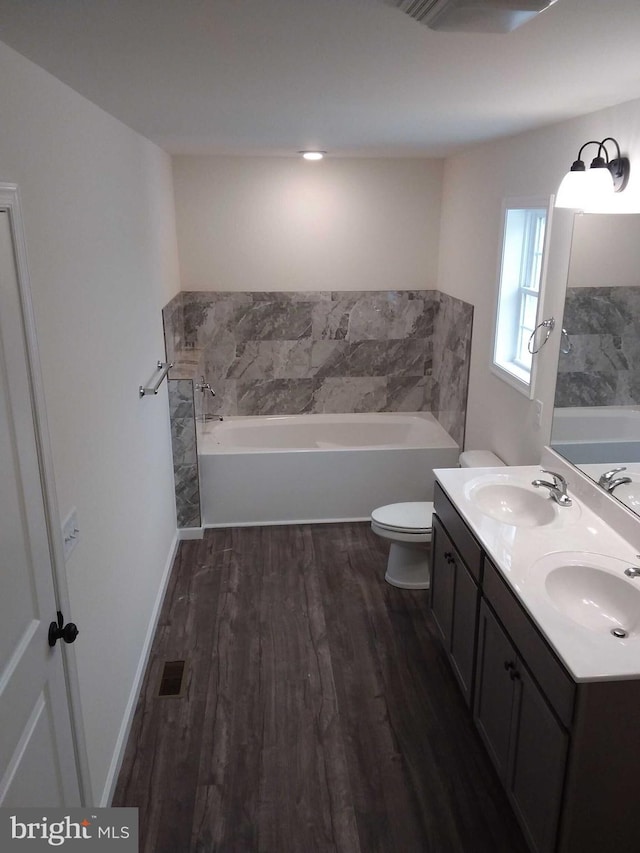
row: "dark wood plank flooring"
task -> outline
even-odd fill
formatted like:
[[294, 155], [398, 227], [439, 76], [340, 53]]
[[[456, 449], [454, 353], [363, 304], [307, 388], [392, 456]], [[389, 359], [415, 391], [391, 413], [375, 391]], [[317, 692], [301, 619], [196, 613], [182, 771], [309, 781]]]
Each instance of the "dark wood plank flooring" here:
[[[306, 853], [313, 851], [352, 853], [524, 853], [527, 848], [437, 640], [427, 606], [428, 593], [395, 589], [383, 581], [388, 546], [363, 523], [208, 530], [202, 541], [182, 542], [177, 556], [112, 805], [140, 808], [141, 852]], [[186, 659], [186, 688], [182, 697], [157, 697], [164, 661]]]

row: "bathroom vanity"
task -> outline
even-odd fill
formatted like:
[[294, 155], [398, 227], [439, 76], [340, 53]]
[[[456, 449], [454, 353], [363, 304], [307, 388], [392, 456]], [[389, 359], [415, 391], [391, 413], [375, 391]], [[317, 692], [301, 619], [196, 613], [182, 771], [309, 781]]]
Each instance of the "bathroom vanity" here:
[[[636, 549], [606, 524], [587, 504], [574, 497], [572, 507], [557, 507], [545, 491], [532, 488], [531, 481], [541, 476], [539, 466], [515, 468], [437, 471], [433, 518], [431, 607], [436, 625], [467, 704], [531, 849], [540, 853], [584, 853], [640, 849], [640, 811], [633, 799], [640, 765], [640, 733], [636, 724], [640, 709], [640, 579], [626, 577], [623, 569], [637, 564]], [[615, 636], [611, 631], [626, 632], [624, 637]]]

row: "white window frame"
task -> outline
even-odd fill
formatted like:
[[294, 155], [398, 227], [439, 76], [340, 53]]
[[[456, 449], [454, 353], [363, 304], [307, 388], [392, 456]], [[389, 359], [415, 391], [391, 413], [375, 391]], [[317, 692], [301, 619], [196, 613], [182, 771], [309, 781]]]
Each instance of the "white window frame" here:
[[[491, 352], [491, 372], [530, 399], [534, 398], [537, 369], [537, 358], [533, 355], [530, 371], [518, 364], [515, 355], [511, 360], [499, 352], [499, 346], [505, 342], [498, 339], [501, 316], [511, 313], [512, 325], [516, 327], [516, 336], [522, 325], [521, 321], [523, 297], [521, 278], [517, 274], [518, 284], [514, 286], [513, 277], [507, 290], [505, 279], [508, 274], [508, 265], [520, 267], [522, 252], [518, 252], [518, 257], [508, 257], [507, 232], [509, 211], [546, 210], [545, 230], [542, 253], [535, 322], [536, 327], [542, 320], [553, 205], [553, 197], [505, 198], [502, 208], [502, 232], [497, 273], [498, 288], [494, 316], [493, 332]], [[512, 343], [514, 349], [517, 344], [513, 336]], [[541, 340], [536, 339], [536, 345], [540, 344]]]

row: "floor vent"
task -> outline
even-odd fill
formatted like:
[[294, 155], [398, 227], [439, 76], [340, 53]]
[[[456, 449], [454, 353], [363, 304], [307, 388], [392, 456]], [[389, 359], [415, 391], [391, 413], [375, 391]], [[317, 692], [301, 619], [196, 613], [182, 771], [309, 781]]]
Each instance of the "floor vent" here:
[[185, 669], [185, 660], [169, 661], [164, 663], [158, 696], [161, 697], [176, 697], [182, 695]]

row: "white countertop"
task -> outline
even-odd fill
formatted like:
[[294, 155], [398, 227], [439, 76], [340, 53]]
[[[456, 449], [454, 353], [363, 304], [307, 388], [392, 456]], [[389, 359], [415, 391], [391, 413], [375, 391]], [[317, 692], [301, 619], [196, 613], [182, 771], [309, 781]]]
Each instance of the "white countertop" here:
[[630, 597], [635, 597], [637, 588], [640, 602], [640, 578], [632, 580], [625, 577], [623, 568], [640, 564], [636, 548], [624, 539], [573, 492], [570, 476], [568, 492], [573, 501], [572, 507], [560, 507], [553, 502], [553, 520], [539, 527], [522, 527], [496, 520], [479, 509], [473, 498], [474, 487], [494, 480], [516, 484], [539, 495], [545, 492], [530, 486], [535, 478], [550, 479], [538, 465], [499, 468], [469, 469], [439, 469], [435, 471], [436, 478], [521, 603], [576, 681], [609, 680], [640, 678], [640, 608], [635, 629], [628, 625], [629, 637], [621, 639], [612, 636], [608, 630], [595, 631], [580, 624], [558, 609], [547, 593], [545, 578], [552, 566], [576, 562], [576, 554], [584, 558], [584, 565], [600, 568], [606, 563], [606, 570], [629, 584]]

